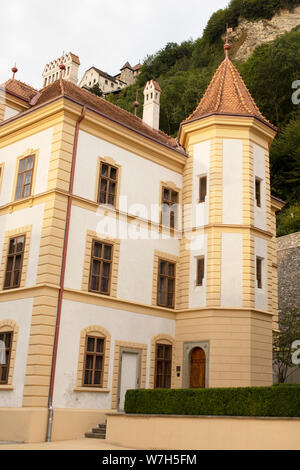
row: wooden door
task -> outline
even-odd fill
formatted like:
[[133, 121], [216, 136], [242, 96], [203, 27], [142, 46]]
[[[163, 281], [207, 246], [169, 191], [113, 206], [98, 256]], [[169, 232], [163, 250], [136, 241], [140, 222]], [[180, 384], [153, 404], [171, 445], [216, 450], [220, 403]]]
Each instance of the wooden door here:
[[191, 352], [190, 357], [190, 388], [205, 388], [205, 366], [206, 360], [205, 353], [203, 349], [199, 347], [195, 347]]

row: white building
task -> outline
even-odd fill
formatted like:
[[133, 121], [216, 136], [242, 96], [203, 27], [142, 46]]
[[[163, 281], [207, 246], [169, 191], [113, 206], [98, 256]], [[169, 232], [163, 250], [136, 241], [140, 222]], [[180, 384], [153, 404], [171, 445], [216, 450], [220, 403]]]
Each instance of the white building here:
[[126, 389], [140, 387], [224, 387], [272, 384], [272, 326], [277, 318], [277, 285], [275, 235], [275, 214], [283, 205], [270, 194], [268, 151], [276, 129], [261, 115], [233, 64], [225, 58], [195, 112], [181, 124], [177, 141], [159, 130], [159, 85], [152, 81], [147, 82], [143, 120], [66, 80], [56, 80], [39, 92], [17, 80], [8, 80], [1, 89], [0, 122], [0, 338], [5, 359], [0, 365], [0, 440], [41, 441], [51, 429], [49, 417], [53, 417], [52, 440], [78, 437], [103, 420], [106, 410], [123, 410]]

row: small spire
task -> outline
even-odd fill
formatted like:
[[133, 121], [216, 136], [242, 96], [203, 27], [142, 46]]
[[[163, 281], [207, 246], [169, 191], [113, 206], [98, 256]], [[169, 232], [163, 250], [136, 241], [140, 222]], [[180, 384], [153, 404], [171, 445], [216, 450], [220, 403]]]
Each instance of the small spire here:
[[64, 64], [63, 65], [64, 54], [63, 52], [63, 56], [61, 58], [61, 62], [59, 66], [60, 72], [60, 76], [59, 81], [60, 79], [60, 85], [62, 94], [64, 94], [64, 89], [63, 82], [62, 78], [63, 72], [66, 68]]
[[138, 100], [138, 89], [136, 92], [136, 101], [134, 103], [134, 114], [136, 117], [137, 111], [137, 109], [139, 105]]
[[11, 70], [13, 73], [12, 80], [15, 80], [15, 75], [18, 71], [17, 67], [16, 66], [16, 62], [14, 68], [13, 66]]
[[233, 29], [228, 27], [228, 24], [226, 24], [226, 33], [224, 49], [225, 49], [225, 59], [228, 60], [229, 60], [229, 51], [230, 47], [229, 40], [229, 32], [230, 34], [233, 30]]

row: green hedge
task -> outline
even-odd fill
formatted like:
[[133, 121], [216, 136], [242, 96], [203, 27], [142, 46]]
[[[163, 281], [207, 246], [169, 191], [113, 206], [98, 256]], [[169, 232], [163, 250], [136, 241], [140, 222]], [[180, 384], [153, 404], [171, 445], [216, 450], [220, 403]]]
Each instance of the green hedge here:
[[259, 387], [229, 388], [193, 389], [148, 389], [128, 390], [126, 394], [125, 405], [125, 413], [146, 414], [201, 415], [242, 416], [263, 416], [300, 417], [300, 385], [296, 386], [287, 386]]

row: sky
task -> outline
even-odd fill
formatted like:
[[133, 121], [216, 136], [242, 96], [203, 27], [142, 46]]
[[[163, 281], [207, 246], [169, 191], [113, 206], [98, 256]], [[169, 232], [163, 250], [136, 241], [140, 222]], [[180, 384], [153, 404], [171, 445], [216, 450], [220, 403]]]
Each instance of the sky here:
[[12, 76], [11, 68], [16, 63], [18, 70], [16, 78], [38, 89], [42, 87], [42, 74], [45, 64], [61, 56], [63, 52], [72, 52], [80, 57], [79, 81], [87, 69], [93, 65], [112, 75], [119, 73], [120, 68], [128, 61], [133, 66], [144, 59], [149, 54], [153, 54], [170, 42], [179, 42], [200, 37], [206, 24], [212, 13], [228, 5], [228, 0], [211, 0], [207, 3], [202, 0], [53, 0], [47, 2], [40, 0], [1, 0], [0, 29], [1, 54], [0, 59], [0, 84]]

